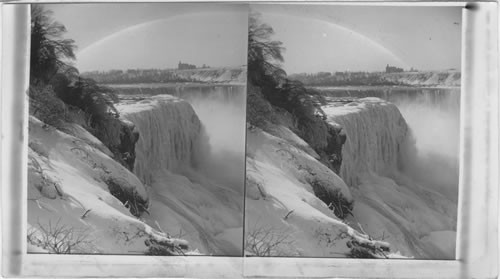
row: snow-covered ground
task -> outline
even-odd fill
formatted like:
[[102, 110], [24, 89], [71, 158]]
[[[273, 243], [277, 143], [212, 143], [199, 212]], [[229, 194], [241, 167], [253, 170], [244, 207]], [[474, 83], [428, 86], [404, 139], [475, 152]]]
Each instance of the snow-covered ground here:
[[[63, 132], [30, 117], [29, 160], [28, 223], [30, 240], [29, 251], [36, 252], [127, 254], [196, 254], [242, 256], [243, 217], [243, 165], [238, 166], [242, 171], [238, 180], [232, 173], [211, 175], [218, 171], [223, 172], [229, 164], [218, 165], [222, 158], [214, 159], [209, 138], [202, 123], [189, 103], [176, 97], [161, 95], [138, 101], [125, 101], [116, 106], [123, 121], [132, 122], [139, 133], [139, 140], [136, 145], [136, 158], [133, 173], [113, 159], [113, 154], [97, 139], [77, 124], [67, 124]], [[60, 242], [69, 243], [58, 248], [46, 246], [48, 242], [53, 246]], [[240, 161], [245, 162], [242, 155]]]
[[[406, 171], [417, 159], [414, 140], [404, 118], [393, 104], [374, 98], [367, 98], [348, 103], [333, 103], [323, 108], [331, 125], [342, 126], [347, 139], [344, 146], [342, 167], [338, 175], [321, 163], [318, 155], [301, 138], [283, 126], [271, 127], [268, 133], [254, 127], [247, 127], [246, 169], [246, 226], [243, 230], [243, 189], [231, 167], [237, 166], [230, 149], [210, 144], [210, 135], [190, 103], [175, 97], [163, 95], [151, 97], [140, 101], [126, 101], [117, 106], [122, 118], [134, 123], [140, 137], [136, 147], [134, 174], [112, 159], [112, 153], [98, 140], [78, 125], [72, 124], [60, 131], [31, 117], [30, 126], [28, 173], [28, 204], [29, 252], [42, 252], [56, 249], [47, 246], [46, 235], [61, 234], [72, 241], [70, 253], [149, 254], [159, 243], [173, 254], [242, 255], [241, 243], [246, 242], [245, 254], [250, 255], [336, 257], [353, 256], [356, 247], [367, 247], [377, 257], [407, 257], [441, 259], [451, 259], [454, 255], [456, 223], [456, 204], [427, 185], [407, 176]], [[353, 213], [344, 220], [338, 218], [332, 209], [316, 196], [317, 192], [340, 194], [347, 202], [354, 201]], [[140, 206], [145, 210], [139, 218], [132, 213]], [[224, 153], [215, 155], [214, 148]]]
[[[146, 188], [136, 176], [110, 157], [111, 153], [102, 143], [78, 125], [70, 125], [64, 129], [69, 133], [62, 132], [30, 116], [29, 129], [28, 170], [28, 252], [77, 253], [129, 254], [144, 254], [150, 252], [151, 243], [176, 244], [188, 245], [184, 240], [171, 238], [162, 232], [148, 225], [142, 220], [132, 215], [130, 209], [131, 205], [123, 202], [111, 194], [112, 190], [128, 197], [135, 202], [140, 203], [147, 207], [149, 202], [149, 195]], [[179, 249], [166, 249], [175, 254], [183, 254]]]
[[[247, 132], [247, 172], [246, 221], [245, 234], [247, 255], [270, 256], [342, 257], [346, 257], [351, 251], [347, 244], [354, 239], [360, 243], [367, 243], [374, 247], [388, 247], [387, 243], [369, 239], [369, 237], [356, 231], [348, 224], [336, 217], [332, 210], [314, 194], [313, 184], [325, 191], [340, 191], [346, 199], [352, 200], [352, 195], [348, 187], [339, 176], [322, 164], [314, 157], [314, 153], [309, 154], [301, 148], [305, 143], [284, 127], [279, 128], [281, 136], [292, 135], [288, 137], [279, 138], [252, 126]], [[395, 256], [386, 252], [385, 257]], [[384, 253], [380, 253], [380, 257], [384, 257]]]
[[[263, 252], [256, 248], [274, 244], [272, 255], [325, 257], [344, 257], [352, 252], [348, 246], [351, 235], [356, 235], [368, 242], [382, 241], [390, 247], [390, 252], [385, 252], [382, 256], [445, 259], [454, 258], [457, 205], [441, 194], [407, 177], [403, 170], [415, 151], [410, 129], [396, 106], [376, 98], [365, 98], [351, 103], [336, 103], [323, 107], [330, 124], [342, 127], [348, 139], [343, 148], [343, 160], [339, 176], [318, 161], [315, 153], [291, 131], [283, 127], [275, 127], [270, 134], [254, 127], [249, 127], [247, 133], [247, 168], [246, 229], [247, 254], [258, 254]], [[327, 205], [315, 196], [313, 187], [318, 185], [341, 192], [346, 198], [354, 201], [354, 211], [344, 221], [337, 218]]]

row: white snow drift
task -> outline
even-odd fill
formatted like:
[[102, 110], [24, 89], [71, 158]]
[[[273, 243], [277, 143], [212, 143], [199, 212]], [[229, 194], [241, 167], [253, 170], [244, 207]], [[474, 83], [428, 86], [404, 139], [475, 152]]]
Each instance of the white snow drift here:
[[[252, 127], [247, 130], [247, 155], [246, 238], [246, 254], [257, 256], [312, 256], [345, 257], [351, 252], [346, 242], [354, 240], [360, 243], [367, 243], [374, 247], [389, 247], [388, 243], [370, 239], [368, 235], [361, 234], [346, 223], [336, 217], [333, 211], [315, 195], [311, 183], [332, 191], [339, 190], [347, 200], [352, 200], [351, 193], [348, 187], [338, 175], [314, 158], [314, 153], [309, 154], [302, 149], [303, 142], [297, 141], [297, 137], [290, 131], [283, 127], [279, 128], [281, 138], [276, 137], [257, 128]], [[387, 257], [393, 256], [387, 253]]]
[[76, 124], [65, 128], [72, 135], [59, 131], [30, 116], [29, 129], [28, 168], [28, 226], [29, 252], [76, 253], [131, 254], [144, 254], [150, 251], [146, 243], [152, 241], [188, 245], [185, 241], [169, 237], [164, 233], [154, 229], [130, 213], [129, 208], [111, 194], [107, 181], [113, 181], [124, 191], [144, 201], [149, 200], [146, 188], [136, 176], [110, 157], [111, 153], [94, 137]]

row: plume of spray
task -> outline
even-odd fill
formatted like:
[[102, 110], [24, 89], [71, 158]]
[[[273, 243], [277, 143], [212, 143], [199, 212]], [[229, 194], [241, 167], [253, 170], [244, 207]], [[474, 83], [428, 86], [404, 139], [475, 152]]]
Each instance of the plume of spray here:
[[[245, 91], [243, 87], [235, 89], [233, 88], [220, 88], [212, 92], [206, 92], [203, 94], [180, 94], [180, 98], [184, 96], [193, 107], [204, 127], [205, 139], [201, 140], [203, 145], [197, 155], [197, 168], [204, 174], [214, 180], [239, 193], [243, 193], [245, 162], [245, 96]], [[220, 90], [229, 90], [231, 94], [226, 94]]]
[[426, 98], [414, 100], [402, 101], [397, 104], [401, 112], [409, 126], [412, 134], [409, 137], [403, 157], [404, 171], [411, 177], [422, 184], [432, 188], [443, 194], [453, 201], [457, 201], [458, 197], [458, 180], [459, 164], [458, 160], [459, 144], [459, 107], [457, 102], [453, 102], [458, 96], [451, 94], [442, 99], [444, 102], [437, 103]]

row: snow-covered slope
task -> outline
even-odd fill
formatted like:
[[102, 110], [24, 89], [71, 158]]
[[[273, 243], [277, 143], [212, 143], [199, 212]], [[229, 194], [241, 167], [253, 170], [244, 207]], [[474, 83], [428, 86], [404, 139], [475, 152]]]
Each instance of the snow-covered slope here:
[[363, 235], [335, 216], [332, 210], [314, 194], [327, 192], [332, 193], [338, 191], [347, 200], [352, 200], [352, 196], [348, 187], [339, 176], [301, 148], [297, 143], [297, 136], [285, 128], [280, 126], [280, 138], [254, 127], [249, 127], [247, 131], [247, 181], [245, 242], [246, 246], [245, 250], [247, 255], [268, 256], [297, 256], [338, 257], [353, 256], [354, 247], [359, 243], [363, 243], [368, 247], [372, 247], [379, 257], [391, 256], [387, 253], [388, 243], [368, 239], [368, 235]]
[[[227, 183], [234, 174], [212, 175], [215, 169], [208, 137], [203, 126], [189, 102], [171, 96], [161, 95], [139, 101], [129, 100], [117, 105], [124, 121], [133, 123], [140, 136], [135, 149], [136, 157], [133, 173], [112, 158], [113, 154], [100, 141], [76, 124], [67, 124], [61, 128], [66, 134], [33, 118], [30, 119], [28, 221], [31, 252], [62, 252], [46, 245], [65, 237], [76, 243], [67, 251], [67, 245], [56, 249], [66, 253], [143, 254], [167, 255], [174, 254], [209, 254], [238, 256], [242, 254], [243, 214], [243, 189]], [[55, 234], [51, 239], [46, 236]]]
[[400, 251], [404, 255], [420, 258], [449, 259], [454, 258], [454, 251], [457, 205], [436, 191], [408, 178], [405, 174], [405, 167], [413, 165], [411, 161], [416, 159], [415, 144], [405, 120], [396, 106], [377, 98], [365, 98], [349, 103], [333, 103], [323, 108], [330, 124], [342, 126], [347, 136], [347, 140], [343, 147], [343, 159], [340, 175], [351, 187], [355, 205], [351, 221], [359, 224], [359, 228], [374, 236], [381, 237], [390, 243], [393, 248]]
[[[272, 134], [250, 126], [247, 133], [247, 154], [246, 253], [252, 255], [335, 257], [371, 257], [357, 249], [353, 243], [353, 235], [362, 239], [367, 246], [383, 244], [384, 249], [367, 249], [379, 252], [378, 257], [396, 257], [401, 256], [434, 259], [450, 259], [454, 257], [457, 205], [429, 187], [411, 179], [405, 173], [405, 168], [414, 165], [412, 161], [416, 159], [414, 140], [405, 120], [395, 105], [377, 98], [365, 98], [350, 102], [333, 102], [323, 108], [331, 125], [341, 127], [347, 138], [342, 150], [342, 163], [339, 176], [318, 161], [315, 152], [311, 152], [292, 132], [283, 127], [275, 127], [269, 130]], [[339, 207], [329, 207], [319, 196], [329, 191], [342, 193], [345, 200], [354, 201], [353, 212], [341, 221], [334, 213]], [[333, 199], [334, 204], [341, 199]], [[262, 247], [272, 247], [267, 250]]]
[[220, 181], [209, 171], [212, 163], [209, 139], [196, 113], [188, 102], [169, 95], [157, 95], [139, 102], [129, 101], [116, 106], [122, 116], [134, 123], [140, 134], [140, 138], [136, 145], [136, 158], [134, 171], [152, 190], [152, 195], [150, 211], [151, 215], [144, 218], [150, 225], [162, 228], [173, 234], [187, 239], [192, 247], [205, 254], [228, 255], [241, 255], [243, 215], [243, 197], [241, 191]]
[[170, 238], [165, 234], [154, 229], [133, 215], [148, 210], [149, 198], [146, 188], [136, 176], [110, 157], [111, 153], [94, 137], [79, 126], [66, 127], [74, 136], [59, 131], [30, 116], [29, 129], [28, 170], [28, 235], [30, 252], [75, 253], [136, 254], [154, 253], [169, 254], [182, 254], [180, 247], [186, 248], [187, 243], [178, 239]]

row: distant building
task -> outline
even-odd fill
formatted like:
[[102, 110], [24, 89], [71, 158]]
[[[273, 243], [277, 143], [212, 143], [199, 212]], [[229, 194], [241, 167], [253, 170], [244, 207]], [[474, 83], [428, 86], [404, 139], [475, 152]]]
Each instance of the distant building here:
[[186, 63], [182, 63], [180, 60], [178, 64], [178, 69], [181, 70], [192, 69], [196, 69], [196, 66], [191, 64]]
[[399, 68], [394, 66], [389, 66], [391, 65], [387, 64], [386, 69], [386, 73], [393, 73], [402, 72], [404, 71], [403, 68]]

